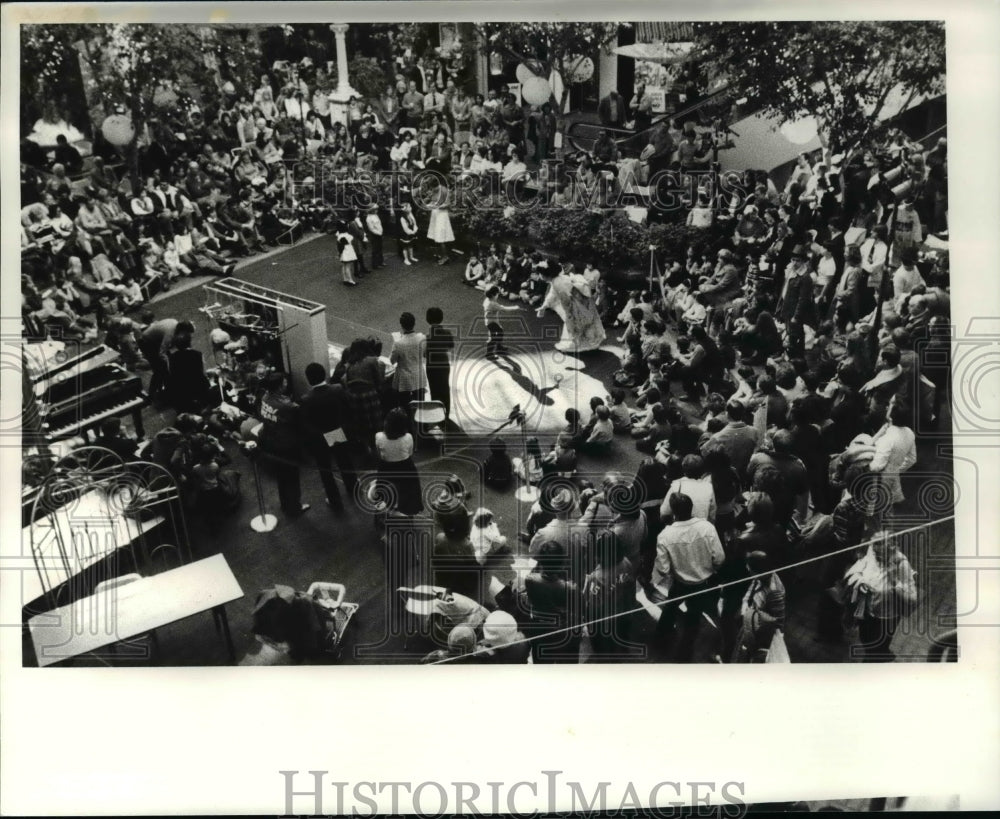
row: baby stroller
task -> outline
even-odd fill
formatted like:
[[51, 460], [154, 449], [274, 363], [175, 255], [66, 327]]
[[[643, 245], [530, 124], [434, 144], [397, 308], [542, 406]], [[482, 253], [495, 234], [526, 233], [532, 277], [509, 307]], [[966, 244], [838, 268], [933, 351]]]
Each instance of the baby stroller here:
[[277, 585], [260, 593], [254, 606], [252, 632], [266, 645], [278, 652], [286, 654], [290, 663], [318, 663], [336, 661], [340, 656], [344, 635], [359, 605], [343, 601], [347, 590], [343, 584], [328, 582], [313, 582], [305, 592], [298, 592], [288, 586]]

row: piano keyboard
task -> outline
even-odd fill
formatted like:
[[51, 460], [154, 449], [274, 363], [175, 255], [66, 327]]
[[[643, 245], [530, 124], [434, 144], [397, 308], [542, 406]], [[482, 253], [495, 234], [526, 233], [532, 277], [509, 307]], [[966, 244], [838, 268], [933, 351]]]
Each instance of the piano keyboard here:
[[144, 394], [124, 402], [113, 405], [102, 411], [85, 417], [74, 423], [55, 428], [49, 428], [47, 424], [43, 424], [43, 430], [47, 439], [54, 441], [79, 435], [99, 424], [106, 418], [116, 417], [142, 407], [147, 402]]

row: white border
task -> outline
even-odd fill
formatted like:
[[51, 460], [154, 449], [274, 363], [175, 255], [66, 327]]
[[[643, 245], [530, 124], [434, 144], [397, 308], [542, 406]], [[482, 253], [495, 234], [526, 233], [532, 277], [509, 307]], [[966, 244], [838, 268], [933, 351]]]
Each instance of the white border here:
[[[20, 629], [0, 628], [3, 673], [0, 691], [0, 811], [6, 814], [280, 813], [284, 808], [281, 769], [330, 770], [330, 780], [542, 781], [542, 770], [561, 769], [569, 780], [635, 782], [639, 793], [660, 780], [743, 781], [747, 802], [958, 792], [963, 809], [1000, 806], [998, 703], [1000, 630], [986, 627], [962, 629], [959, 665], [838, 666], [687, 668], [672, 666], [446, 670], [421, 668], [207, 669], [112, 672], [20, 669]], [[1000, 133], [1000, 12], [992, 3], [867, 2], [828, 5], [775, 2], [758, 9], [743, 3], [433, 3], [225, 4], [4, 6], [2, 38], [2, 334], [18, 335], [17, 156], [17, 20], [60, 18], [260, 22], [506, 19], [702, 19], [945, 18], [948, 25], [948, 94], [954, 313], [960, 335], [973, 315], [1000, 315], [997, 146]], [[964, 491], [957, 510], [959, 559], [980, 567], [997, 554], [998, 448], [958, 443], [960, 456], [976, 459], [980, 497]], [[976, 610], [979, 621], [997, 623], [998, 571], [958, 573], [959, 612]], [[17, 551], [16, 448], [0, 447], [5, 554]], [[18, 623], [16, 592], [0, 597], [0, 623]], [[2, 362], [4, 403], [19, 395], [18, 376]], [[996, 407], [997, 394], [980, 392], [979, 399]], [[0, 572], [5, 589], [12, 573]]]

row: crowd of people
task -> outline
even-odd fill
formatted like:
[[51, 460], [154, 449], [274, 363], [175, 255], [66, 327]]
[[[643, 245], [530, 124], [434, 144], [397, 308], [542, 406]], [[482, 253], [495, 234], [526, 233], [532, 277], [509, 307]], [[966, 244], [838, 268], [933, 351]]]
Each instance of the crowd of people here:
[[[712, 179], [712, 139], [692, 124], [661, 120], [636, 156], [624, 156], [611, 131], [546, 170], [537, 193], [564, 207], [590, 207], [595, 186], [670, 185], [692, 193], [683, 203], [686, 222], [714, 239], [660, 250], [664, 273], [639, 290], [610, 287], [591, 264], [582, 273], [591, 307], [619, 331], [624, 354], [606, 394], [592, 396], [588, 419], [573, 409], [547, 451], [533, 438], [522, 458], [510, 458], [502, 439], [493, 440], [482, 468], [488, 487], [538, 486], [539, 495], [521, 531], [505, 533], [490, 508], [469, 509], [470, 493], [457, 477], [428, 500], [415, 459], [417, 426], [411, 403], [429, 397], [451, 411], [450, 354], [455, 344], [438, 307], [427, 311], [425, 332], [407, 312], [385, 357], [378, 341], [360, 337], [347, 346], [334, 372], [318, 362], [307, 368], [308, 394], [291, 397], [284, 372], [261, 372], [245, 414], [224, 411], [192, 346], [189, 322], [126, 314], [183, 275], [232, 273], [236, 260], [319, 229], [336, 235], [342, 281], [348, 287], [384, 264], [384, 239], [394, 231], [404, 265], [417, 264], [416, 239], [429, 239], [445, 264], [453, 240], [445, 184], [423, 231], [408, 187], [380, 207], [332, 208], [308, 188], [322, 172], [353, 179], [364, 173], [439, 170], [444, 178], [481, 177], [502, 197], [527, 179], [528, 165], [552, 158], [558, 121], [551, 105], [521, 106], [511, 94], [470, 95], [454, 80], [403, 58], [379, 97], [352, 100], [346, 124], [333, 120], [329, 78], [304, 66], [262, 75], [252, 95], [229, 94], [217, 111], [162, 112], [140, 151], [137, 187], [102, 149], [87, 163], [63, 140], [49, 159], [22, 145], [22, 298], [26, 325], [92, 341], [102, 329], [131, 369], [151, 369], [150, 392], [175, 407], [178, 419], [148, 442], [141, 453], [174, 471], [214, 527], [239, 500], [239, 480], [226, 455], [228, 440], [240, 441], [276, 480], [283, 515], [302, 515], [300, 462], [315, 462], [330, 508], [345, 510], [335, 473], [352, 501], [368, 509], [384, 542], [429, 516], [437, 529], [430, 562], [437, 584], [472, 602], [450, 624], [439, 660], [578, 662], [585, 630], [594, 660], [640, 657], [637, 593], [657, 611], [652, 649], [659, 658], [690, 662], [703, 615], [720, 624], [722, 662], [755, 662], [777, 654], [788, 598], [813, 585], [823, 589], [818, 613], [821, 639], [841, 640], [845, 612], [858, 624], [867, 659], [885, 659], [897, 622], [916, 600], [912, 569], [892, 536], [920, 432], [938, 428], [951, 386], [948, 255], [930, 250], [925, 239], [946, 230], [946, 142], [926, 151], [892, 131], [882, 143], [842, 155], [802, 156], [781, 191], [766, 172], [747, 172], [741, 193], [723, 196]], [[523, 306], [545, 309], [553, 278], [573, 271], [530, 248], [507, 247], [469, 258], [461, 280], [484, 291], [488, 359], [503, 354], [502, 313]], [[579, 455], [600, 459], [628, 442], [638, 454], [634, 474], [615, 469], [596, 482], [581, 472]], [[618, 96], [601, 109], [609, 126], [643, 114], [641, 92], [631, 107]], [[101, 432], [110, 449], [135, 455], [139, 445], [111, 423]], [[807, 557], [827, 554], [820, 573], [788, 567]], [[514, 566], [523, 557], [532, 567], [519, 575]]]

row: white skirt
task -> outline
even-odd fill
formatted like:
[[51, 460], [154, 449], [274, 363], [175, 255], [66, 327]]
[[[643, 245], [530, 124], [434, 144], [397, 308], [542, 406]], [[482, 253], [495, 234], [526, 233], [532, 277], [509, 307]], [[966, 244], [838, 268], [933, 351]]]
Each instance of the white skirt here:
[[448, 211], [439, 209], [432, 209], [428, 227], [427, 238], [432, 241], [438, 243], [450, 243], [455, 241]]

